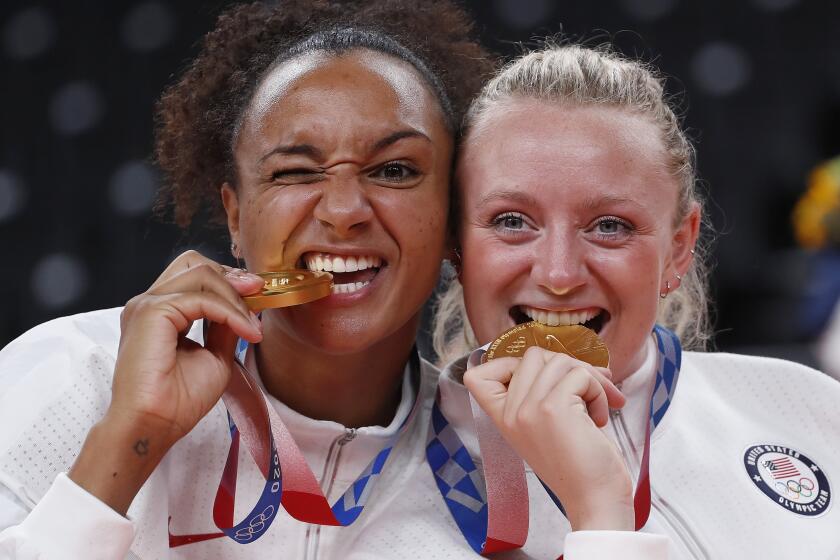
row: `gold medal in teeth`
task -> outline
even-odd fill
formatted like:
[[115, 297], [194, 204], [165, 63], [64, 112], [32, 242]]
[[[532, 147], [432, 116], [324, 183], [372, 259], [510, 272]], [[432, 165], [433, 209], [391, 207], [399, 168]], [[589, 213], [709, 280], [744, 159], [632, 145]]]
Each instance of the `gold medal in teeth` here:
[[594, 331], [581, 325], [550, 326], [533, 321], [513, 327], [496, 338], [482, 357], [482, 363], [500, 357], [522, 357], [526, 350], [532, 346], [537, 346], [554, 352], [567, 354], [572, 357], [598, 367], [609, 367], [609, 352], [607, 347]]
[[297, 305], [310, 302], [331, 295], [332, 276], [329, 272], [292, 269], [283, 271], [257, 273], [265, 282], [261, 293], [242, 297], [252, 311]]

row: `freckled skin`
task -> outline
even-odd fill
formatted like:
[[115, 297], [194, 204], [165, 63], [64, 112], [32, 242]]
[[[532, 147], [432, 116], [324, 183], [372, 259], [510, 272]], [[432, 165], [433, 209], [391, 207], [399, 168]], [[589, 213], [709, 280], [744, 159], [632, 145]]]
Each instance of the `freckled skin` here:
[[[419, 311], [435, 284], [444, 249], [452, 143], [437, 102], [413, 68], [401, 61], [378, 53], [355, 51], [337, 58], [322, 54], [306, 55], [307, 61], [293, 61], [275, 70], [256, 94], [255, 103], [241, 130], [235, 150], [239, 184], [236, 190], [226, 186], [223, 193], [232, 236], [238, 240], [249, 270], [258, 271], [297, 267], [302, 253], [323, 244], [333, 247], [363, 248], [387, 260], [379, 286], [370, 296], [351, 306], [336, 306], [323, 301], [264, 313], [265, 344], [275, 339], [327, 353], [348, 354], [392, 345], [393, 340], [413, 341]], [[411, 163], [418, 171], [418, 179], [409, 185], [392, 185], [370, 177], [382, 164], [394, 160]], [[279, 154], [260, 159], [278, 145], [310, 144], [320, 152], [318, 156]], [[400, 130], [417, 130], [429, 139], [405, 138], [380, 151], [371, 147], [380, 139]], [[299, 168], [317, 172], [272, 182], [271, 173]]]
[[[674, 275], [686, 272], [699, 228], [699, 208], [695, 207], [675, 229], [677, 183], [667, 170], [663, 146], [652, 121], [612, 107], [571, 107], [531, 100], [516, 100], [489, 113], [471, 135], [458, 164], [457, 175], [463, 207], [459, 237], [462, 253], [462, 284], [469, 318], [480, 343], [487, 343], [515, 324], [508, 311], [519, 304], [558, 311], [597, 307], [609, 311], [610, 319], [600, 333], [610, 350], [614, 380], [618, 382], [640, 366], [645, 356], [645, 341], [655, 323], [660, 291], [669, 280], [673, 291], [679, 285]], [[609, 239], [597, 236], [606, 230], [595, 224], [604, 217], [616, 216], [629, 224], [631, 229]], [[512, 211], [523, 218], [513, 228], [491, 224], [494, 218]], [[502, 191], [514, 192], [530, 198], [490, 197]]]

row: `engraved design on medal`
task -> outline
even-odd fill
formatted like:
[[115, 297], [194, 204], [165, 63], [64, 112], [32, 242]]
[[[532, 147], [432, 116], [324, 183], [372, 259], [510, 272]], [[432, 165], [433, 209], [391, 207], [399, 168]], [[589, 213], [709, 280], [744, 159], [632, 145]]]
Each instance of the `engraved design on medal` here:
[[554, 352], [563, 353], [595, 366], [608, 367], [609, 363], [609, 352], [602, 340], [591, 330], [581, 325], [559, 326], [549, 326], [535, 322], [530, 322], [513, 327], [498, 337], [490, 346], [482, 358], [483, 362], [502, 356], [521, 357], [530, 346], [538, 346]]
[[521, 336], [518, 338], [505, 348], [505, 352], [509, 353], [514, 355], [521, 351], [525, 349], [527, 344], [524, 336]]

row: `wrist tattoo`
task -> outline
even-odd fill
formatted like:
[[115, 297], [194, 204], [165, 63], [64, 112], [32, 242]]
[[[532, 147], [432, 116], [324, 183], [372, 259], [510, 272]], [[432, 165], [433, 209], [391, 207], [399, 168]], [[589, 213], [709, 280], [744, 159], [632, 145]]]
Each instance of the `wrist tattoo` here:
[[133, 448], [136, 454], [140, 456], [144, 456], [148, 454], [149, 442], [148, 438], [139, 440], [135, 443]]

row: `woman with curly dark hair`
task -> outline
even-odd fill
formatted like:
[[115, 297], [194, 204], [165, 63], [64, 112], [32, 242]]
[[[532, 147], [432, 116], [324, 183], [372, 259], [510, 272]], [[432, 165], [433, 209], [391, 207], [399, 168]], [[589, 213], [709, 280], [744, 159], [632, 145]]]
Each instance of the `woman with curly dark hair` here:
[[[242, 5], [225, 12], [180, 80], [165, 92], [158, 107], [157, 158], [168, 179], [161, 198], [184, 228], [202, 214], [228, 227], [233, 256], [252, 272], [302, 268], [333, 273], [332, 294], [314, 302], [253, 314], [242, 298], [263, 289], [262, 277], [218, 264], [193, 251], [178, 256], [148, 290], [122, 308], [66, 317], [37, 327], [2, 350], [0, 368], [16, 380], [0, 394], [0, 421], [21, 427], [0, 441], [0, 556], [18, 558], [241, 558], [280, 553], [289, 558], [474, 556], [451, 522], [425, 461], [425, 435], [437, 372], [413, 350], [420, 311], [434, 287], [445, 248], [450, 176], [456, 133], [464, 109], [493, 65], [471, 35], [471, 25], [463, 10], [445, 0], [294, 2]], [[259, 430], [270, 425], [270, 448]], [[241, 442], [254, 458], [237, 452]]]

